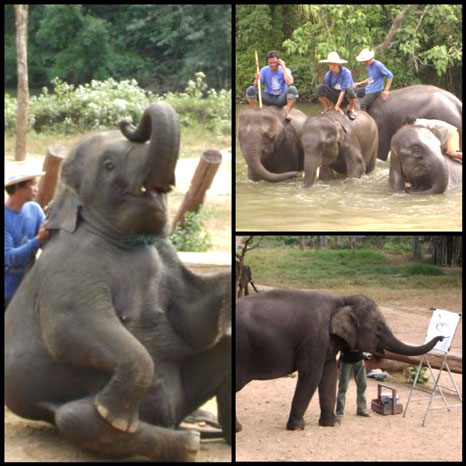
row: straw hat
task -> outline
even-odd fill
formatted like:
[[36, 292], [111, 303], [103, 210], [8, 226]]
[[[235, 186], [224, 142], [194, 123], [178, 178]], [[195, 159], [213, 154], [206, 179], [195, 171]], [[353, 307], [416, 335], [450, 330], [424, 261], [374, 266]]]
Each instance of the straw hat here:
[[22, 169], [16, 173], [10, 175], [5, 178], [5, 187], [9, 186], [25, 181], [33, 179], [39, 176], [42, 176], [46, 172], [37, 170], [29, 169]]
[[327, 59], [321, 60], [319, 60], [319, 63], [335, 63], [340, 64], [347, 63], [349, 62], [340, 58], [337, 52], [330, 52], [328, 55]]
[[362, 62], [370, 60], [373, 58], [374, 58], [374, 51], [370, 51], [369, 49], [363, 49], [356, 59], [357, 61]]

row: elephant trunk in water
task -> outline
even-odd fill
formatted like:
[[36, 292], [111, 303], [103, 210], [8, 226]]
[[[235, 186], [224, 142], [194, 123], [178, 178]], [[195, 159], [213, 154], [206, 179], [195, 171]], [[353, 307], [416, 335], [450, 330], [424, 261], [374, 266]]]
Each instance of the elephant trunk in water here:
[[309, 188], [313, 186], [317, 175], [317, 170], [322, 164], [323, 160], [322, 155], [314, 153], [312, 157], [306, 155], [305, 153], [304, 168], [305, 173], [304, 180], [304, 187]]
[[155, 190], [165, 192], [170, 191], [175, 184], [175, 168], [179, 151], [180, 132], [178, 116], [170, 105], [162, 103], [154, 104], [147, 108], [143, 115], [138, 127], [133, 131], [129, 129], [129, 122], [125, 120], [120, 123], [120, 129], [123, 135], [131, 141], [135, 142], [144, 143], [150, 139], [147, 152], [147, 163], [144, 168], [148, 175], [144, 178], [143, 185], [147, 191]]
[[445, 192], [448, 186], [449, 180], [449, 172], [446, 159], [444, 158], [447, 157], [442, 155], [442, 157], [437, 166], [433, 168], [432, 173], [434, 180], [431, 188], [424, 192], [426, 194], [437, 194]]
[[397, 354], [409, 356], [421, 355], [426, 353], [430, 351], [437, 343], [439, 341], [443, 340], [444, 336], [438, 336], [434, 338], [429, 342], [423, 345], [419, 346], [414, 346], [408, 345], [398, 340], [388, 327], [387, 327], [385, 331], [384, 338], [382, 342], [383, 349]]

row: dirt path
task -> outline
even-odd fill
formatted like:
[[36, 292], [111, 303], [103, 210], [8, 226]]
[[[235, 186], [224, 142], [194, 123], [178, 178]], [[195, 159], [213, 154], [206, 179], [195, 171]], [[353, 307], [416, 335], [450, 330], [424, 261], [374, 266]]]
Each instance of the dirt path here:
[[[296, 383], [296, 378], [287, 377], [274, 380], [251, 382], [236, 395], [236, 412], [244, 430], [236, 435], [236, 461], [243, 461], [462, 461], [462, 407], [453, 407], [449, 412], [445, 409], [429, 411], [425, 427], [421, 426], [428, 401], [411, 402], [405, 418], [402, 414], [383, 416], [373, 412], [370, 418], [356, 416], [356, 386], [352, 379], [346, 398], [346, 413], [339, 427], [319, 427], [318, 422], [320, 411], [316, 392], [305, 415], [306, 427], [304, 431], [289, 431], [285, 428]], [[401, 340], [414, 344], [422, 344], [432, 311], [427, 308], [417, 308], [410, 312], [401, 311], [390, 307], [379, 306], [391, 328]], [[404, 408], [411, 387], [391, 377], [386, 383], [396, 389]], [[369, 406], [371, 400], [377, 397], [377, 381], [369, 378], [366, 396]], [[453, 341], [451, 351], [462, 353], [462, 331], [460, 325]], [[448, 375], [445, 371], [441, 379], [444, 385], [452, 386]], [[452, 374], [461, 391], [463, 378], [458, 374]], [[450, 405], [459, 402], [457, 397], [447, 395]], [[415, 398], [429, 396], [421, 392], [416, 392]], [[443, 406], [442, 400], [434, 400], [434, 406]], [[458, 304], [461, 310], [460, 296]]]

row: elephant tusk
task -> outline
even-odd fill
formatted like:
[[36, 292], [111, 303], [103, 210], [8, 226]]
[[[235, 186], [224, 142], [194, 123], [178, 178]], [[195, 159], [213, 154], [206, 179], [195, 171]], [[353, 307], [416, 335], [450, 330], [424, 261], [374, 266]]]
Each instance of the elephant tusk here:
[[320, 167], [317, 167], [316, 172], [316, 178], [319, 178], [320, 172]]

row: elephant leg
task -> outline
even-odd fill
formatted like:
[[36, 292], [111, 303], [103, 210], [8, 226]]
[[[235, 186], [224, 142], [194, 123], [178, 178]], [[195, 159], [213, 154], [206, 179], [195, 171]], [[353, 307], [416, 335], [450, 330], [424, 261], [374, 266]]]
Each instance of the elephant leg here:
[[[152, 382], [154, 375], [154, 363], [146, 349], [121, 323], [117, 318], [114, 311], [93, 310], [89, 313], [69, 312], [55, 315], [53, 320], [43, 326], [44, 341], [49, 352], [53, 358], [63, 363], [73, 366], [96, 369], [109, 374], [109, 381], [96, 396], [94, 401], [99, 414], [116, 428], [123, 431], [135, 432], [138, 425], [138, 411], [141, 400]], [[42, 319], [46, 320], [48, 316], [44, 315]]]
[[321, 378], [323, 367], [323, 362], [310, 359], [314, 349], [304, 346], [297, 358], [298, 379], [293, 399], [290, 413], [287, 425], [288, 430], [304, 429], [305, 423], [303, 417], [306, 410], [317, 387]]
[[331, 360], [326, 362], [324, 368], [323, 374], [319, 384], [319, 400], [321, 411], [321, 415], [319, 421], [319, 425], [324, 426], [333, 426], [339, 422], [338, 418], [334, 415], [336, 398], [336, 388], [337, 374], [336, 359]]
[[184, 389], [182, 406], [177, 410], [179, 414], [178, 421], [179, 422], [194, 411], [211, 398], [215, 396], [217, 401], [218, 418], [224, 438], [231, 444], [232, 430], [232, 385], [231, 362], [231, 339], [225, 337], [214, 347], [189, 359], [181, 368], [181, 384]]
[[336, 178], [334, 172], [332, 168], [327, 166], [327, 167], [322, 166], [320, 169], [319, 175], [319, 179], [322, 181], [326, 181], [335, 180]]
[[141, 455], [159, 461], [194, 461], [200, 446], [200, 440], [199, 433], [192, 431], [177, 431], [140, 422], [136, 433], [123, 432], [114, 428], [97, 413], [92, 397], [87, 398], [67, 403], [58, 408], [55, 415], [55, 423], [66, 439], [86, 450], [110, 457], [121, 458]]

